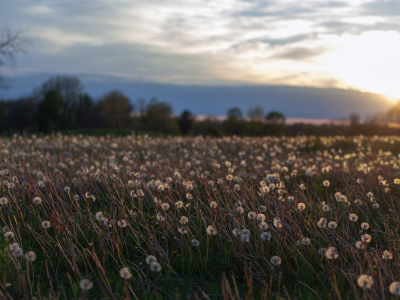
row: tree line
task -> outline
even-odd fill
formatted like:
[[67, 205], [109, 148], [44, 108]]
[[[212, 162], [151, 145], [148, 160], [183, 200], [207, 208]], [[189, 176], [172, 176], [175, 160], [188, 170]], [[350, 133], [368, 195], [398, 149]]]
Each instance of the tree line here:
[[[264, 112], [261, 106], [250, 107], [246, 117], [239, 108], [235, 107], [228, 109], [226, 118], [222, 119], [211, 116], [202, 119], [196, 118], [190, 111], [186, 110], [179, 116], [174, 116], [172, 107], [168, 102], [159, 101], [155, 98], [149, 100], [139, 99], [133, 104], [129, 98], [120, 91], [111, 91], [96, 101], [85, 92], [79, 79], [73, 76], [56, 76], [48, 80], [38, 87], [28, 96], [15, 99], [0, 100], [0, 134], [10, 134], [17, 133], [22, 134], [83, 129], [129, 129], [134, 131], [151, 132], [157, 132], [169, 134], [221, 136], [228, 135], [246, 136], [283, 135], [295, 135], [302, 134], [309, 135], [400, 134], [400, 129], [392, 128], [380, 123], [378, 119], [372, 119], [368, 122], [360, 123], [359, 118], [355, 113], [350, 116], [350, 125], [335, 125], [285, 124], [285, 117], [281, 112], [275, 111]], [[395, 120], [400, 114], [400, 102], [386, 114]]]
[[228, 110], [227, 119], [215, 125], [212, 117], [197, 122], [193, 114], [186, 110], [179, 116], [174, 116], [171, 105], [166, 102], [159, 101], [155, 98], [149, 100], [139, 99], [133, 105], [128, 97], [119, 91], [112, 91], [106, 94], [97, 101], [85, 92], [79, 79], [73, 76], [56, 76], [48, 80], [38, 87], [34, 89], [31, 95], [15, 99], [0, 100], [0, 133], [4, 134], [15, 133], [25, 133], [44, 132], [79, 129], [84, 128], [107, 128], [130, 129], [144, 131], [161, 132], [171, 134], [209, 134], [218, 136], [224, 134], [249, 135], [282, 134], [285, 117], [280, 112], [271, 112], [264, 117], [263, 109], [259, 107], [251, 108], [248, 113], [249, 121], [244, 120], [240, 108], [232, 108]]

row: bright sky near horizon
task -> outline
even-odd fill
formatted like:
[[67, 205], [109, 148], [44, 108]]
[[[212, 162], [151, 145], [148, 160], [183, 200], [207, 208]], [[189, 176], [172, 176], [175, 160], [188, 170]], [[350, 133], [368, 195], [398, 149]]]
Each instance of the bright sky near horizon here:
[[387, 95], [394, 100], [400, 98], [400, 5], [400, 1], [349, 0], [337, 1], [313, 0], [211, 0], [56, 0], [2, 0], [0, 6], [0, 25], [6, 24], [15, 29], [26, 29], [25, 36], [32, 39], [34, 46], [28, 50], [28, 55], [19, 55], [16, 68], [9, 70], [10, 74], [45, 72], [61, 74], [95, 74], [110, 75], [141, 81], [187, 84], [275, 84], [306, 86], [348, 88]]

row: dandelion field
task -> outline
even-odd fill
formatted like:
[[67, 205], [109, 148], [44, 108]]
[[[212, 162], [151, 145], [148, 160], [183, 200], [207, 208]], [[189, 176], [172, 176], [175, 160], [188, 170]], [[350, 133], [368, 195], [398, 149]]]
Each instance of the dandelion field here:
[[315, 299], [398, 299], [400, 294], [399, 249], [400, 137], [307, 137], [219, 138], [187, 137], [109, 136], [103, 137], [64, 135], [0, 138], [0, 212], [2, 231], [0, 239], [0, 299]]

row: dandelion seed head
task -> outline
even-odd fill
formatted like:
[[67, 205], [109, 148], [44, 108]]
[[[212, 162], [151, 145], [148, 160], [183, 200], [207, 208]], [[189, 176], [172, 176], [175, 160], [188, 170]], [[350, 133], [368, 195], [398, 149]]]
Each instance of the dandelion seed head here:
[[201, 244], [200, 243], [197, 239], [192, 239], [191, 242], [192, 246], [197, 247]]
[[132, 276], [130, 269], [126, 267], [125, 267], [121, 269], [119, 273], [121, 278], [124, 278], [122, 279], [127, 280], [131, 278]]
[[372, 276], [363, 274], [365, 275], [358, 276], [357, 283], [359, 286], [360, 287], [364, 289], [369, 289], [373, 286], [374, 282]]
[[87, 279], [82, 279], [80, 282], [80, 288], [83, 290], [89, 290], [93, 287], [93, 283]]
[[260, 237], [261, 237], [262, 242], [263, 241], [267, 241], [270, 240], [272, 236], [270, 232], [263, 232]]
[[396, 281], [390, 284], [389, 289], [390, 293], [396, 296], [400, 296], [400, 282]]
[[280, 257], [278, 256], [273, 256], [271, 259], [271, 263], [276, 266], [280, 265], [282, 261]]
[[328, 223], [328, 228], [332, 229], [336, 229], [337, 227], [337, 223], [333, 221], [332, 221]]
[[25, 253], [25, 256], [26, 260], [32, 262], [36, 260], [36, 255], [33, 251], [29, 251]]
[[150, 267], [151, 271], [156, 272], [162, 271], [161, 270], [161, 266], [158, 262], [154, 261], [156, 262], [152, 262], [150, 265]]
[[365, 243], [369, 243], [372, 239], [371, 235], [367, 234], [363, 234], [361, 237], [361, 241]]
[[327, 219], [323, 218], [321, 218], [318, 222], [317, 224], [319, 228], [325, 228], [327, 224]]
[[42, 227], [46, 229], [49, 228], [50, 228], [51, 225], [49, 221], [43, 221], [42, 223]]
[[358, 220], [358, 216], [355, 214], [350, 214], [349, 216], [349, 220], [353, 222], [356, 222]]
[[216, 201], [212, 201], [211, 203], [210, 201], [210, 206], [212, 209], [216, 209], [218, 205]]
[[329, 247], [326, 251], [325, 255], [328, 259], [332, 260], [338, 258], [338, 254], [336, 248], [334, 247]]
[[41, 204], [42, 200], [40, 197], [34, 197], [32, 201], [34, 205], [35, 204], [37, 205]]
[[117, 224], [118, 224], [118, 226], [122, 228], [126, 227], [128, 223], [124, 220], [119, 220]]

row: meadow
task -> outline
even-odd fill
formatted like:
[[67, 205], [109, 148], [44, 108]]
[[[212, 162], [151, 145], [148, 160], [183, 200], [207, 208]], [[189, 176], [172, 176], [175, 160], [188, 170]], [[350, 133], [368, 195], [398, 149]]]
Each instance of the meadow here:
[[220, 138], [198, 137], [100, 136], [55, 134], [47, 136], [17, 136], [0, 138], [0, 213], [2, 233], [0, 239], [0, 299], [222, 299], [226, 300], [251, 299], [399, 299], [400, 287], [399, 190], [400, 140], [397, 136], [375, 137], [317, 137], [313, 136], [248, 138], [244, 137], [226, 137]]

